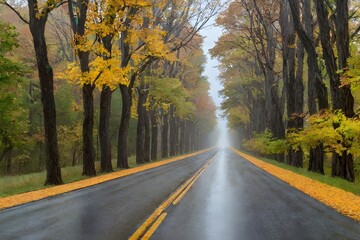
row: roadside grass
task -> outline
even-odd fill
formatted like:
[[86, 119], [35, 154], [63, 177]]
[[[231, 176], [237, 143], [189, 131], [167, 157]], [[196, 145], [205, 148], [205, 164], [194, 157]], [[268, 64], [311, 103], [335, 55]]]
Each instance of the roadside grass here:
[[[322, 183], [335, 187], [339, 188], [345, 191], [353, 193], [360, 196], [360, 177], [358, 174], [356, 177], [356, 181], [353, 183], [347, 181], [341, 178], [335, 177], [331, 177], [331, 163], [329, 159], [325, 160], [324, 166], [325, 176], [317, 173], [307, 171], [308, 161], [304, 161], [304, 168], [298, 168], [288, 165], [284, 163], [277, 162], [277, 161], [272, 159], [261, 157], [257, 157], [258, 159], [276, 166], [293, 172], [307, 177]], [[248, 154], [255, 156], [253, 154], [249, 153]]]
[[[52, 185], [48, 186], [43, 186], [46, 178], [46, 171], [41, 172], [21, 175], [7, 176], [0, 176], [0, 198], [41, 189], [52, 187]], [[90, 178], [90, 177], [82, 175], [82, 165], [76, 165], [78, 166], [65, 167], [61, 168], [62, 178], [65, 184], [85, 179]], [[128, 159], [129, 168], [133, 168], [139, 166], [161, 161], [168, 159], [169, 158], [161, 158], [157, 160], [142, 164], [136, 164], [136, 157], [131, 155]], [[108, 174], [100, 172], [100, 161], [96, 161], [95, 166], [98, 176], [101, 175]], [[116, 168], [116, 159], [112, 159], [112, 164], [115, 171], [119, 171], [124, 170], [120, 168]], [[187, 155], [193, 152], [190, 152], [183, 155]], [[178, 157], [183, 156], [178, 154]]]
[[[46, 171], [41, 172], [22, 175], [6, 176], [0, 177], [0, 197], [4, 197], [18, 194], [36, 190], [50, 187], [52, 186], [44, 186], [46, 175]], [[62, 178], [65, 183], [69, 183], [85, 179], [90, 177], [82, 176], [82, 165], [71, 167], [65, 167], [61, 169], [62, 174]], [[129, 167], [132, 168], [137, 166], [135, 156], [131, 156], [129, 159]], [[98, 175], [107, 174], [100, 172], [100, 162], [96, 160], [95, 165]], [[112, 160], [113, 166], [116, 166], [116, 160]], [[114, 171], [118, 171], [123, 170], [114, 167]]]

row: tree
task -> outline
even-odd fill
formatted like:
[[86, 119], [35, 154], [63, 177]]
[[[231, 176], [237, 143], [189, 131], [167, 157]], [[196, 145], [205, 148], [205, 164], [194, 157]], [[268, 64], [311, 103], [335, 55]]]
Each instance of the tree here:
[[26, 157], [28, 158], [26, 150], [24, 146], [28, 143], [28, 139], [22, 135], [28, 133], [29, 127], [27, 121], [27, 111], [26, 111], [23, 97], [22, 86], [24, 81], [23, 76], [25, 73], [25, 66], [19, 63], [13, 61], [6, 57], [6, 54], [13, 50], [18, 44], [17, 37], [18, 35], [14, 27], [0, 21], [0, 27], [2, 30], [0, 33], [0, 162], [6, 157], [6, 174], [12, 174], [12, 153], [16, 148], [20, 148], [22, 151], [22, 157]]
[[[347, 68], [347, 60], [350, 55], [349, 42], [350, 38], [349, 33], [349, 15], [348, 2], [347, 0], [341, 1], [337, 0], [335, 6], [335, 31], [331, 31], [329, 16], [327, 6], [323, 0], [316, 0], [316, 9], [318, 18], [320, 33], [320, 38], [326, 67], [330, 80], [330, 85], [333, 109], [334, 110], [342, 110], [346, 117], [354, 117], [354, 99], [351, 92], [350, 86], [345, 86], [341, 87], [340, 76], [337, 70], [342, 70]], [[353, 156], [345, 150], [342, 154], [333, 153], [332, 172], [332, 176], [339, 176], [351, 181], [355, 181]], [[336, 46], [338, 58], [338, 62], [337, 64], [335, 54], [331, 42], [331, 34], [336, 35]], [[335, 123], [334, 128], [338, 127]]]
[[[93, 96], [94, 84], [86, 83], [82, 86], [83, 102], [83, 107], [84, 111], [83, 115], [82, 135], [83, 167], [83, 175], [91, 176], [96, 175], [95, 164], [94, 165], [95, 157], [93, 139], [94, 111], [94, 101]], [[68, 2], [70, 21], [74, 36], [75, 42], [75, 46], [81, 45], [86, 37], [85, 32], [85, 27], [87, 19], [88, 3], [90, 2], [87, 0], [79, 0], [76, 2], [69, 0]], [[76, 51], [79, 59], [82, 75], [88, 74], [90, 70], [89, 67], [89, 63], [90, 51], [83, 51], [80, 47]]]
[[43, 106], [43, 112], [45, 131], [46, 164], [47, 174], [45, 184], [46, 185], [56, 184], [54, 185], [62, 184], [61, 171], [59, 163], [59, 157], [57, 137], [56, 114], [54, 96], [54, 90], [53, 83], [54, 77], [52, 68], [49, 62], [46, 42], [45, 33], [45, 28], [50, 12], [63, 3], [60, 1], [52, 1], [48, 0], [44, 4], [40, 4], [37, 0], [28, 0], [29, 20], [27, 20], [8, 3], [5, 1], [0, 2], [6, 5], [20, 17], [22, 21], [28, 24], [33, 40], [36, 58], [41, 90], [41, 99]]

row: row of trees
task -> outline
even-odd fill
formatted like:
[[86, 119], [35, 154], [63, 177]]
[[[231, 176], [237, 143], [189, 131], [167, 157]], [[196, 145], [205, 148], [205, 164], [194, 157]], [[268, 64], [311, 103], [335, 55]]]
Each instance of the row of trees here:
[[[90, 1], [86, 0], [70, 1], [49, 1], [41, 2], [30, 0], [26, 3], [28, 10], [24, 9], [24, 3], [1, 1], [7, 11], [12, 10], [25, 25], [15, 24], [26, 33], [24, 26], [29, 28], [33, 41], [29, 45], [35, 48], [36, 67], [40, 83], [41, 102], [43, 107], [43, 136], [41, 128], [31, 132], [30, 128], [26, 129], [27, 124], [22, 124], [25, 129], [17, 134], [19, 139], [32, 139], [37, 133], [45, 143], [47, 179], [45, 184], [62, 184], [58, 136], [67, 138], [59, 141], [72, 141], [74, 155], [78, 152], [82, 153], [83, 175], [96, 176], [95, 163], [96, 154], [95, 145], [100, 149], [101, 172], [112, 171], [112, 141], [117, 130], [117, 168], [128, 168], [128, 136], [132, 117], [136, 117], [136, 162], [142, 163], [158, 159], [158, 134], [161, 133], [162, 158], [202, 148], [209, 143], [205, 141], [206, 136], [215, 124], [215, 107], [208, 94], [208, 84], [202, 75], [205, 58], [201, 50], [202, 38], [198, 33], [219, 8], [217, 2], [177, 1], [166, 0], [162, 1]], [[21, 147], [15, 147], [4, 140], [12, 129], [5, 123], [1, 147], [3, 155], [20, 152]], [[59, 124], [59, 117], [56, 110], [65, 112], [71, 108], [75, 112], [74, 121], [67, 119]], [[94, 125], [97, 119], [97, 113], [99, 121], [96, 130], [99, 142], [94, 143]], [[120, 111], [118, 124], [114, 123], [112, 114]], [[120, 98], [112, 99], [115, 91], [120, 92]], [[28, 112], [30, 124], [34, 113]], [[30, 80], [30, 89], [37, 84]], [[115, 102], [119, 108], [115, 109], [111, 104]], [[55, 100], [64, 109], [55, 106]], [[78, 120], [82, 111], [83, 121]], [[61, 93], [60, 99], [56, 99], [56, 95]], [[76, 85], [69, 85], [63, 79]], [[81, 152], [77, 147], [82, 143]], [[99, 109], [94, 106], [98, 101]], [[67, 85], [71, 92], [65, 90]], [[9, 109], [4, 116], [13, 110]], [[75, 101], [67, 101], [71, 97]], [[81, 86], [81, 92], [76, 86]], [[26, 63], [23, 58], [19, 61]]]
[[274, 156], [277, 160], [298, 167], [303, 167], [304, 153], [309, 157], [308, 170], [324, 174], [324, 151], [332, 153], [332, 176], [338, 176], [351, 181], [355, 181], [354, 156], [359, 157], [356, 146], [358, 146], [359, 122], [354, 110], [354, 93], [351, 88], [357, 84], [356, 72], [359, 46], [357, 35], [359, 31], [358, 22], [358, 1], [338, 0], [331, 1], [323, 0], [276, 0], [272, 1], [252, 0], [240, 0], [231, 2], [227, 9], [219, 17], [217, 21], [225, 30], [223, 35], [212, 50], [212, 55], [220, 59], [222, 71], [221, 77], [224, 85], [222, 107], [229, 119], [230, 127], [238, 129], [247, 141], [244, 145], [247, 149]]

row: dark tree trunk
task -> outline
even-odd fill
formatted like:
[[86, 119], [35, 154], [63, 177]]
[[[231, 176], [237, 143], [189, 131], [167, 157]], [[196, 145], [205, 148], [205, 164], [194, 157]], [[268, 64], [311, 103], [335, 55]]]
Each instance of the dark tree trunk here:
[[[7, 175], [11, 175], [12, 173], [12, 151], [13, 147], [10, 147], [6, 152], [6, 173]], [[20, 175], [20, 172], [19, 173]]]
[[94, 115], [94, 108], [93, 91], [94, 87], [89, 84], [83, 85], [83, 106], [84, 110], [83, 117], [84, 115], [83, 122], [83, 130], [82, 134], [83, 140], [82, 144], [83, 154], [83, 175], [92, 176], [96, 175], [95, 164], [95, 151], [93, 141], [93, 137]]
[[[303, 28], [300, 19], [300, 6], [298, 1], [294, 0], [289, 0], [289, 2], [294, 22], [294, 26], [297, 33], [308, 55], [307, 59], [308, 71], [308, 106], [310, 115], [316, 114], [319, 108], [320, 110], [328, 108], [328, 101], [327, 90], [325, 85], [322, 80], [322, 75], [318, 63], [318, 57], [316, 51], [316, 47], [313, 34], [313, 22], [311, 10], [310, 0], [303, 0], [303, 19], [305, 30]], [[310, 149], [310, 154], [308, 171], [318, 172], [323, 174], [323, 167], [324, 159], [323, 146], [322, 144], [314, 149]], [[318, 102], [319, 107], [317, 108], [316, 98]]]
[[[297, 102], [297, 98], [303, 98], [302, 73], [303, 69], [302, 67], [302, 63], [304, 56], [303, 50], [301, 44], [297, 46], [300, 51], [298, 53], [300, 58], [298, 62], [298, 71], [296, 71], [295, 52], [295, 48], [291, 47], [295, 45], [295, 38], [296, 40], [295, 31], [293, 25], [293, 19], [292, 19], [287, 1], [282, 1], [280, 23], [282, 33], [283, 51], [283, 76], [286, 93], [287, 103], [287, 117], [288, 121], [287, 125], [288, 133], [295, 131], [299, 127], [298, 120], [302, 121], [301, 117], [298, 116], [302, 114], [302, 109]], [[296, 151], [290, 148], [288, 152], [287, 159], [287, 164], [297, 167], [303, 167], [303, 162], [302, 153], [300, 149], [300, 151]], [[297, 73], [298, 75], [294, 74]]]
[[158, 125], [156, 112], [158, 112], [155, 110], [151, 110], [151, 160], [153, 161], [157, 160], [158, 142]]
[[185, 145], [184, 149], [185, 153], [188, 153], [190, 150], [190, 146], [191, 130], [191, 123], [190, 121], [186, 121], [185, 124], [185, 137], [184, 141]]
[[146, 99], [146, 95], [142, 90], [141, 88], [138, 88], [138, 102], [137, 107], [138, 119], [137, 123], [136, 152], [136, 162], [137, 164], [141, 164], [145, 162], [144, 159], [144, 153], [145, 133], [145, 112], [146, 110], [144, 106]]
[[169, 113], [165, 113], [163, 116], [163, 120], [162, 135], [162, 158], [167, 158], [169, 155], [168, 147], [169, 143], [168, 141], [169, 137]]
[[[93, 141], [94, 112], [94, 105], [93, 94], [94, 86], [90, 84], [85, 84], [82, 89], [83, 91], [83, 107], [84, 111], [83, 116], [83, 127], [82, 136], [83, 140], [82, 144], [83, 154], [83, 175], [90, 176], [96, 175], [95, 164], [95, 153]], [[81, 44], [79, 37], [84, 37], [85, 33], [85, 27], [87, 15], [88, 4], [88, 0], [79, 0], [76, 6], [79, 10], [78, 14], [77, 19], [75, 19], [73, 2], [69, 0], [68, 3], [70, 20], [74, 36], [77, 35], [76, 44]], [[89, 52], [84, 52], [78, 49], [77, 53], [79, 58], [81, 71], [83, 73], [89, 72]]]
[[151, 142], [151, 125], [150, 116], [150, 112], [145, 109], [145, 113], [144, 115], [145, 119], [144, 123], [145, 127], [145, 132], [144, 149], [144, 162], [150, 162], [150, 158]]
[[175, 108], [176, 107], [172, 106], [170, 108], [170, 156], [174, 156], [176, 155], [177, 141], [178, 134], [177, 127], [177, 120], [175, 116]]
[[73, 150], [72, 159], [72, 165], [73, 167], [77, 165], [76, 152], [77, 154], [76, 146]]
[[185, 136], [186, 121], [184, 120], [180, 120], [180, 154], [184, 154], [186, 152], [185, 149], [185, 142], [186, 134]]
[[100, 98], [100, 108], [99, 131], [100, 148], [101, 154], [101, 171], [104, 172], [109, 172], [113, 171], [111, 159], [111, 146], [109, 128], [110, 122], [111, 104], [111, 100], [112, 92], [110, 88], [111, 87], [104, 86], [101, 93]]
[[[320, 33], [320, 38], [326, 67], [330, 80], [331, 93], [333, 106], [333, 110], [342, 110], [346, 117], [354, 117], [354, 99], [351, 92], [350, 86], [341, 87], [340, 77], [337, 72], [338, 68], [341, 70], [347, 67], [347, 58], [350, 56], [349, 51], [349, 32], [348, 19], [349, 15], [348, 10], [348, 1], [346, 0], [336, 1], [336, 14], [335, 19], [336, 35], [336, 39], [338, 58], [338, 66], [336, 63], [336, 58], [331, 44], [330, 23], [329, 23], [327, 6], [323, 0], [316, 0], [316, 9], [318, 18]], [[342, 154], [333, 153], [332, 162], [332, 176], [338, 176], [346, 179], [351, 182], [355, 181], [353, 156], [345, 150]], [[336, 128], [340, 126], [333, 126]]]
[[45, 132], [46, 158], [46, 165], [47, 173], [45, 185], [49, 185], [53, 184], [57, 185], [63, 183], [61, 176], [61, 170], [59, 162], [59, 157], [57, 135], [56, 116], [56, 112], [54, 96], [53, 79], [53, 71], [48, 60], [48, 56], [45, 35], [45, 26], [47, 21], [48, 13], [38, 16], [38, 8], [37, 1], [29, 0], [28, 2], [30, 22], [29, 23], [30, 29], [33, 39], [37, 63], [37, 67], [40, 81], [41, 91], [41, 99], [43, 106], [43, 113]]
[[322, 174], [324, 174], [324, 155], [323, 146], [322, 144], [318, 146], [318, 147], [310, 149], [310, 153], [309, 162], [308, 171], [316, 172]]
[[120, 168], [129, 168], [128, 162], [127, 143], [127, 138], [129, 126], [129, 123], [131, 115], [132, 95], [132, 89], [125, 85], [120, 85], [120, 88], [122, 96], [122, 112], [120, 125], [119, 130], [118, 138], [117, 167]]

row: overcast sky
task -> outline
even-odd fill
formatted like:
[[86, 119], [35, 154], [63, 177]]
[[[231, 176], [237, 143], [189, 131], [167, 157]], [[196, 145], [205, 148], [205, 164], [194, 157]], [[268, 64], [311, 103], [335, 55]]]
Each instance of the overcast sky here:
[[[209, 53], [209, 49], [213, 48], [220, 35], [221, 37], [222, 30], [221, 28], [214, 26], [215, 16], [208, 25], [210, 25], [205, 28], [200, 32], [203, 37], [204, 35], [204, 42], [203, 49], [207, 57], [207, 61], [204, 74], [208, 79], [210, 83], [210, 94], [214, 101], [218, 109], [222, 100], [218, 92], [222, 89], [222, 85], [220, 83], [218, 79], [219, 73], [220, 73], [217, 67], [219, 63], [216, 59], [212, 59]], [[219, 110], [218, 112], [218, 118], [219, 126], [224, 132], [226, 127], [226, 119], [221, 119], [219, 115]]]

